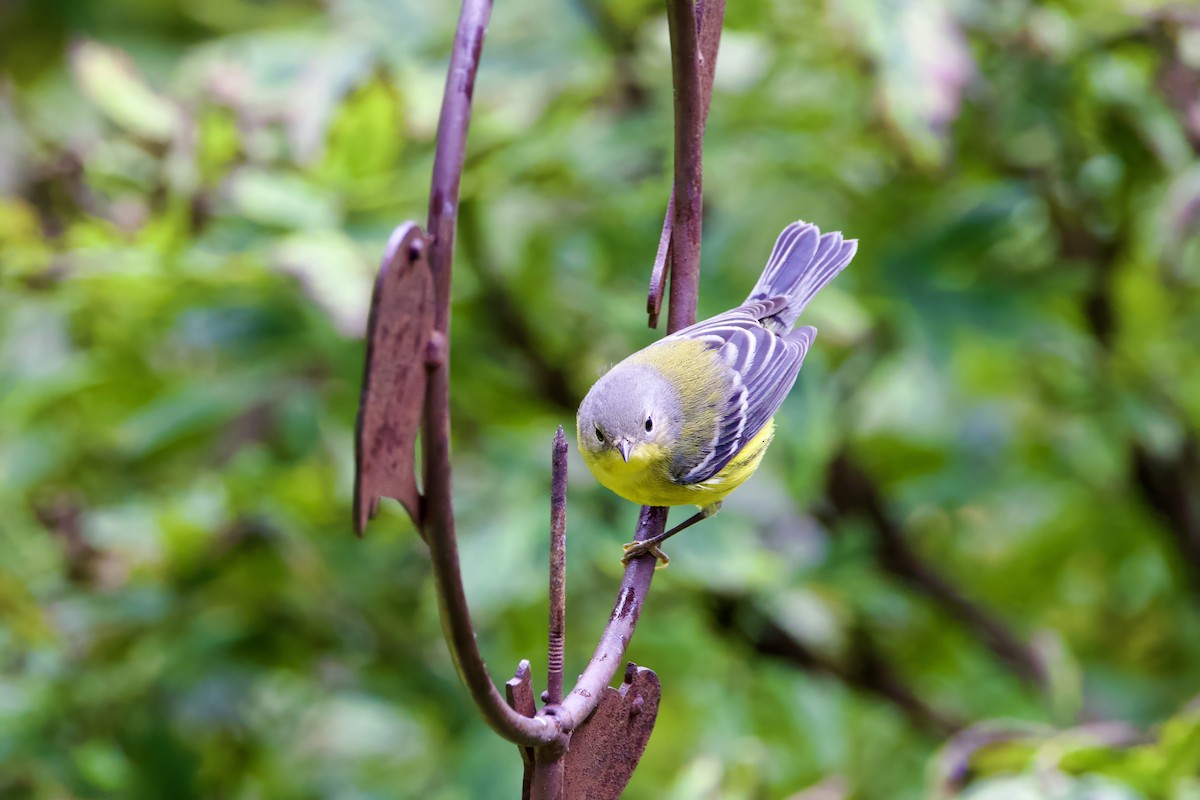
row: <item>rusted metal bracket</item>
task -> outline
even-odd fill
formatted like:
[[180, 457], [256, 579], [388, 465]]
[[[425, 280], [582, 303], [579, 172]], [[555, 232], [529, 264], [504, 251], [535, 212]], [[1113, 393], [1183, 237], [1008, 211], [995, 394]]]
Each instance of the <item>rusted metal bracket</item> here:
[[573, 734], [566, 755], [566, 796], [574, 800], [616, 800], [629, 782], [647, 746], [656, 721], [662, 687], [655, 672], [629, 662], [621, 688], [606, 687], [597, 709]]
[[428, 249], [427, 238], [415, 222], [407, 222], [397, 227], [388, 241], [374, 289], [367, 328], [366, 359], [356, 427], [356, 462], [353, 517], [357, 533], [361, 536], [384, 495], [399, 500], [420, 530], [421, 508], [415, 473], [415, 444], [421, 423], [427, 376], [424, 361], [434, 322], [434, 301], [432, 275], [426, 257]]

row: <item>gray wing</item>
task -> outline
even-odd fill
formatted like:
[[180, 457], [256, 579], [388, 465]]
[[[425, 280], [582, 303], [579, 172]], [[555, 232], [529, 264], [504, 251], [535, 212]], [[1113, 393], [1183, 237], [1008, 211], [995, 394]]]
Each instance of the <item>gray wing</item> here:
[[806, 354], [817, 332], [812, 326], [803, 326], [783, 336], [765, 327], [763, 322], [787, 307], [787, 298], [777, 297], [749, 303], [679, 331], [672, 336], [703, 341], [719, 353], [732, 372], [732, 390], [711, 444], [705, 451], [701, 461], [676, 478], [683, 485], [703, 482], [721, 471], [745, 445], [754, 438], [777, 411], [795, 382]]

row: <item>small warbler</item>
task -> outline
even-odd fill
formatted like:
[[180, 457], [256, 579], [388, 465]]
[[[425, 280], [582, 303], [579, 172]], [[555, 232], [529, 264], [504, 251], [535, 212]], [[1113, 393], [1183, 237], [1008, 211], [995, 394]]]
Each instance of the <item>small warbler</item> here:
[[816, 226], [800, 221], [784, 228], [753, 291], [740, 306], [678, 331], [627, 357], [599, 378], [584, 399], [577, 414], [577, 439], [583, 459], [599, 482], [623, 498], [645, 506], [697, 505], [701, 511], [671, 530], [645, 541], [625, 544], [625, 561], [651, 552], [664, 567], [670, 561], [658, 545], [676, 533], [718, 512], [724, 499], [756, 471], [774, 434], [774, 415], [796, 381], [802, 362], [818, 331], [810, 325], [791, 330], [807, 303], [853, 259], [858, 243], [835, 232], [822, 235]]

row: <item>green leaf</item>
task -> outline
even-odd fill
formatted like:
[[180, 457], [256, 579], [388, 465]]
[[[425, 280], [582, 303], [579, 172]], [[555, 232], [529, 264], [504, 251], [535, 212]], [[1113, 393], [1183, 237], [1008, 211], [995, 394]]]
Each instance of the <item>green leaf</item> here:
[[152, 89], [127, 54], [118, 49], [94, 41], [84, 40], [71, 47], [71, 64], [76, 80], [89, 100], [116, 124], [140, 138], [159, 143], [169, 142], [180, 130], [182, 116], [178, 106]]
[[312, 231], [330, 228], [337, 224], [339, 212], [335, 198], [315, 187], [305, 179], [297, 175], [256, 168], [244, 168], [231, 175], [224, 188], [233, 212], [262, 225], [287, 229]]

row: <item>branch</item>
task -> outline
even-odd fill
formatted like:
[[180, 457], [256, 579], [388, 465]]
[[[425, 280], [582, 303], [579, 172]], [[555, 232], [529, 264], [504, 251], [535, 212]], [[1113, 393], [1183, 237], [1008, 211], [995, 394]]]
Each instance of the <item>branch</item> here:
[[465, 158], [467, 133], [470, 120], [475, 79], [491, 8], [491, 0], [463, 0], [440, 113], [435, 156], [433, 165], [427, 231], [432, 240], [429, 259], [434, 276], [436, 303], [435, 329], [444, 335], [448, 331], [450, 308], [450, 281], [460, 184]]
[[[702, 136], [711, 103], [713, 83], [725, 8], [724, 0], [699, 0], [696, 11], [698, 25], [702, 113], [700, 123]], [[672, 245], [676, 206], [676, 190], [673, 184], [664, 218], [660, 241], [652, 271], [647, 301], [650, 328], [657, 328], [667, 271], [672, 259]]]
[[775, 658], [796, 668], [833, 677], [852, 688], [879, 696], [900, 708], [913, 724], [943, 738], [965, 726], [962, 720], [927, 705], [895, 672], [865, 629], [855, 627], [852, 644], [845, 658], [836, 660], [814, 650], [793, 636], [757, 607], [751, 599], [743, 596], [712, 594], [709, 598], [713, 618], [718, 627], [761, 654]]
[[1160, 519], [1172, 536], [1187, 569], [1188, 580], [1193, 592], [1200, 595], [1200, 502], [1196, 498], [1196, 487], [1200, 487], [1200, 447], [1193, 432], [1187, 431], [1178, 451], [1172, 454], [1155, 453], [1140, 442], [1135, 442], [1130, 453], [1132, 480], [1143, 501]]
[[[674, 85], [674, 132], [674, 215], [671, 232], [671, 306], [667, 314], [667, 333], [674, 332], [696, 322], [696, 304], [700, 279], [700, 239], [703, 216], [703, 171], [704, 121], [707, 117], [708, 102], [703, 99], [712, 92], [712, 78], [708, 79], [708, 88], [702, 88], [700, 53], [696, 23], [696, 8], [690, 0], [667, 0], [667, 23], [671, 30], [671, 72]], [[714, 57], [707, 62], [715, 67], [715, 37], [725, 11], [724, 1], [717, 0], [713, 13], [714, 25], [717, 30], [713, 40]]]
[[856, 462], [843, 452], [830, 463], [827, 481], [827, 493], [838, 514], [848, 516], [859, 513], [870, 522], [876, 534], [876, 558], [882, 568], [929, 597], [972, 632], [1005, 664], [1019, 677], [1037, 686], [1044, 686], [1046, 679], [1042, 666], [1031, 649], [1025, 644], [1002, 622], [964, 596], [939, 573], [923, 561], [909, 546], [900, 526], [887, 512], [878, 487]]

